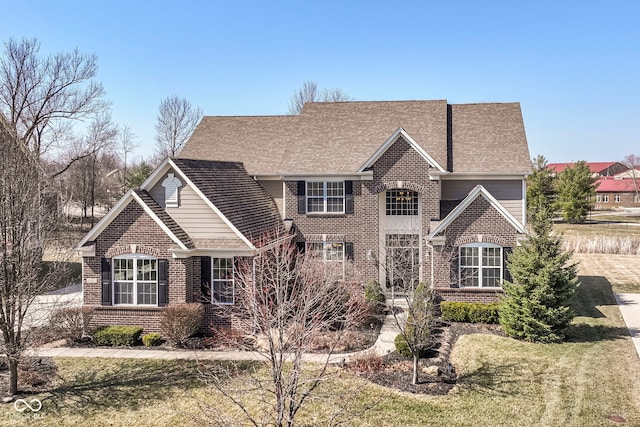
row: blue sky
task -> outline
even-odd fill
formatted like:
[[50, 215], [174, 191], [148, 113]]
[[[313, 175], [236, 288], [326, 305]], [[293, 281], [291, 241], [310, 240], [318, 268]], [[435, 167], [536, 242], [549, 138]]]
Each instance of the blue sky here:
[[521, 102], [531, 155], [543, 154], [551, 162], [579, 160], [618, 161], [629, 153], [640, 154], [640, 1], [459, 1], [150, 1], [3, 1], [0, 39], [34, 37], [42, 43], [42, 53], [78, 49], [84, 53], [95, 53], [99, 60], [98, 80], [104, 84], [115, 122], [130, 125], [140, 146], [135, 153], [146, 158], [153, 151], [156, 116], [160, 101], [173, 93], [186, 98], [209, 115], [286, 115], [290, 96], [307, 80], [317, 81], [320, 87], [339, 88], [357, 100], [447, 99], [450, 103]]

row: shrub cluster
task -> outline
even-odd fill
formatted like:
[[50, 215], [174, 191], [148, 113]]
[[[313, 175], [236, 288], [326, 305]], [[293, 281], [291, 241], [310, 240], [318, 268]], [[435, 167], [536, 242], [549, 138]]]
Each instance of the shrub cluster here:
[[139, 342], [143, 327], [133, 326], [107, 326], [99, 329], [94, 335], [95, 341], [98, 345], [115, 346], [134, 346]]
[[161, 344], [162, 341], [161, 336], [159, 333], [149, 333], [142, 336], [142, 343], [147, 347], [157, 346]]
[[188, 338], [197, 332], [202, 322], [204, 314], [204, 310], [202, 305], [197, 303], [170, 305], [164, 308], [161, 318], [161, 330], [164, 336], [173, 341], [176, 345], [181, 347], [185, 345]]
[[448, 321], [478, 323], [499, 323], [499, 317], [500, 303], [477, 303], [457, 302], [443, 301], [440, 305], [443, 319]]
[[67, 307], [56, 310], [51, 319], [51, 324], [56, 335], [61, 338], [71, 341], [79, 341], [84, 337], [89, 335], [89, 324], [93, 316], [94, 308], [83, 306], [77, 307]]
[[370, 312], [377, 314], [382, 313], [385, 307], [386, 297], [378, 281], [372, 278], [365, 286], [364, 293], [365, 299], [368, 304]]

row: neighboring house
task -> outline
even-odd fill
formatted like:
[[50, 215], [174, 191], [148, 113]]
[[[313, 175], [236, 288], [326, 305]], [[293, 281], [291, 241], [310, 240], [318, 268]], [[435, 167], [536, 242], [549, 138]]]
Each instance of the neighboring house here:
[[206, 299], [207, 324], [229, 325], [231, 319], [213, 308], [233, 304], [234, 258], [252, 256], [257, 241], [275, 229], [292, 231], [300, 250], [315, 251], [327, 262], [352, 263], [365, 279], [377, 278], [390, 294], [423, 281], [433, 284], [443, 299], [466, 301], [495, 301], [508, 274], [505, 257], [525, 236], [525, 178], [532, 170], [519, 103], [453, 104], [442, 101], [308, 103], [297, 116], [231, 117], [204, 117], [178, 158], [165, 160], [138, 190], [129, 192], [81, 242], [78, 248], [83, 255], [83, 280], [85, 304], [96, 307], [95, 324], [138, 324], [155, 331], [163, 305]]
[[596, 182], [595, 209], [614, 209], [626, 207], [636, 207], [640, 206], [640, 191], [639, 193], [640, 178], [623, 178], [618, 175], [614, 177], [601, 177]]
[[[629, 170], [629, 168], [620, 162], [585, 162], [591, 172], [593, 177], [597, 178], [609, 176], [614, 176]], [[558, 174], [568, 167], [574, 167], [575, 163], [572, 162], [568, 163], [549, 163], [547, 166], [553, 173]]]
[[[593, 176], [596, 180], [596, 193], [594, 201], [594, 207], [596, 210], [605, 209], [613, 209], [625, 207], [635, 207], [640, 206], [640, 196], [638, 186], [640, 178], [636, 172], [636, 179], [634, 180], [634, 171], [620, 162], [586, 162]], [[575, 163], [550, 163], [547, 167], [555, 173], [559, 173], [568, 167], [573, 167]]]

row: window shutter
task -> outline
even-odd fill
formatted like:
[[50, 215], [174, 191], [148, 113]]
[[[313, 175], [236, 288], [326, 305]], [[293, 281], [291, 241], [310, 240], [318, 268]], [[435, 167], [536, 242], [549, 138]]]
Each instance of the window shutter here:
[[200, 297], [200, 301], [210, 303], [212, 295], [211, 296], [212, 289], [211, 282], [212, 266], [212, 262], [211, 257], [205, 256], [200, 257], [201, 269], [201, 278]]
[[111, 268], [111, 259], [105, 258], [101, 258], [101, 290], [102, 296], [101, 301], [102, 305], [112, 305], [112, 291]]
[[354, 252], [353, 243], [351, 242], [346, 242], [344, 243], [345, 255], [345, 259], [348, 260], [353, 260], [354, 258]]
[[352, 214], [354, 211], [353, 185], [353, 181], [344, 181], [345, 199], [345, 213], [348, 214]]
[[168, 263], [167, 259], [158, 259], [158, 306], [164, 306], [168, 304]]
[[503, 280], [505, 281], [512, 282], [512, 278], [510, 273], [507, 267], [507, 262], [509, 255], [513, 252], [513, 248], [511, 247], [503, 247]]
[[306, 242], [304, 241], [297, 241], [296, 244], [297, 249], [299, 253], [304, 253], [306, 249]]
[[298, 214], [305, 214], [306, 212], [306, 181], [298, 181], [297, 187], [298, 205]]

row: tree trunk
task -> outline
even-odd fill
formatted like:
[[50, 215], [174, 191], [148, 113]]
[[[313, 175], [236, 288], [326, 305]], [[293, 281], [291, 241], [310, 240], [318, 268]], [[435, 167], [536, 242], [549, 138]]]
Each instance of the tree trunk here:
[[12, 358], [8, 358], [9, 370], [10, 377], [9, 380], [9, 395], [12, 396], [17, 394], [18, 390], [18, 360]]
[[418, 384], [418, 366], [419, 358], [417, 354], [416, 353], [413, 357], [413, 371], [412, 384], [414, 385]]

